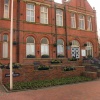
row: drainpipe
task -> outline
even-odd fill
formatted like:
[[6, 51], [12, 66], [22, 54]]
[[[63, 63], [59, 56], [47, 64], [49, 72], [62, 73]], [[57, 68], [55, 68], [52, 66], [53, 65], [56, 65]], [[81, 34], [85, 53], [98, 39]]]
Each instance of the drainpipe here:
[[16, 36], [16, 40], [18, 43], [16, 47], [18, 48], [16, 48], [17, 50], [17, 62], [19, 62], [19, 56], [20, 58], [19, 53], [19, 39], [20, 27], [20, 22], [19, 24], [20, 18], [20, 0], [17, 0], [17, 16], [16, 29], [17, 27], [16, 32], [17, 30]]
[[[65, 31], [66, 41], [66, 45], [65, 43], [66, 47], [67, 47], [68, 45], [67, 41], [68, 43], [68, 39], [67, 32], [68, 34], [67, 29], [67, 18], [66, 13], [67, 15], [66, 10], [66, 4], [64, 7], [65, 20]], [[68, 59], [68, 49], [66, 48], [66, 56]]]
[[[55, 33], [56, 45], [57, 43], [57, 31], [56, 20], [56, 3], [55, 6]], [[57, 57], [57, 45], [56, 47], [56, 59]]]

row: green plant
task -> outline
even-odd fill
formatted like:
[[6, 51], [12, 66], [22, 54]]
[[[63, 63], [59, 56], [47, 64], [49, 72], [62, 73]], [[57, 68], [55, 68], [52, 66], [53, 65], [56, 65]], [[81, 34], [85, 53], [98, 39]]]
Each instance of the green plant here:
[[90, 59], [92, 58], [92, 55], [88, 55], [87, 58]]
[[40, 57], [44, 58], [49, 58], [49, 55], [45, 54]]
[[62, 63], [62, 61], [57, 59], [54, 59], [50, 62], [53, 63]]
[[74, 57], [67, 59], [70, 61], [76, 61], [78, 60]]
[[87, 46], [86, 42], [84, 45], [85, 46]]
[[63, 56], [65, 55], [60, 54], [56, 57], [61, 58], [65, 57]]
[[70, 47], [72, 44], [72, 42], [69, 42]]
[[1, 62], [0, 64], [0, 68], [3, 69], [4, 67], [4, 66]]
[[64, 67], [64, 71], [71, 71], [75, 70], [75, 67], [70, 66], [68, 67]]
[[19, 63], [13, 63], [13, 68], [20, 68], [21, 66], [21, 64]]
[[26, 58], [35, 58], [35, 55], [30, 54], [26, 56], [28, 57]]
[[[82, 76], [76, 76], [74, 77], [70, 77], [57, 79], [47, 80], [35, 80], [28, 82], [17, 82], [15, 83], [14, 81], [13, 90], [17, 90], [30, 89], [36, 89], [40, 88], [53, 86], [60, 85], [69, 84], [81, 82], [87, 81], [91, 81], [93, 79]], [[10, 88], [10, 84], [5, 84], [5, 85], [7, 88], [8, 90]]]
[[57, 45], [57, 43], [54, 43], [53, 46], [56, 47]]
[[15, 41], [13, 41], [13, 45], [17, 45], [17, 42]]
[[38, 70], [49, 70], [49, 66], [41, 65], [39, 67], [38, 65]]

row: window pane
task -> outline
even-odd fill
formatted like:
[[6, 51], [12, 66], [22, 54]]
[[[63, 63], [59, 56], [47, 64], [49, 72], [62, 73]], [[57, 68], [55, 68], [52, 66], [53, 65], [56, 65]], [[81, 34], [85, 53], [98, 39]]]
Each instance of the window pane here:
[[57, 44], [64, 45], [63, 40], [59, 39], [57, 40]]
[[42, 38], [41, 44], [48, 44], [48, 41], [45, 37], [43, 40]]
[[63, 26], [63, 11], [59, 9], [57, 9], [56, 12], [56, 22], [57, 26]]
[[3, 35], [3, 41], [6, 41], [7, 43], [8, 39], [8, 35]]
[[3, 58], [8, 58], [8, 42], [3, 42]]
[[4, 0], [4, 18], [9, 18], [9, 0]]
[[34, 44], [29, 44], [28, 42], [26, 45], [26, 56], [29, 55], [35, 55], [35, 48]]
[[44, 24], [48, 24], [48, 8], [47, 7], [43, 7], [42, 5], [40, 12], [41, 10], [40, 15], [40, 19], [41, 17], [40, 22]]
[[34, 41], [33, 37], [28, 37], [27, 39], [27, 43], [34, 43]]
[[35, 13], [34, 9], [34, 5], [32, 4], [27, 4], [26, 7], [26, 20], [30, 22], [34, 22], [35, 16], [35, 14], [33, 13]]
[[47, 44], [41, 44], [41, 55], [47, 54], [48, 56], [49, 54], [49, 45]]
[[4, 3], [7, 4], [9, 3], [9, 0], [4, 0]]
[[79, 18], [79, 28], [84, 30], [85, 28], [85, 20], [83, 15], [80, 15]]

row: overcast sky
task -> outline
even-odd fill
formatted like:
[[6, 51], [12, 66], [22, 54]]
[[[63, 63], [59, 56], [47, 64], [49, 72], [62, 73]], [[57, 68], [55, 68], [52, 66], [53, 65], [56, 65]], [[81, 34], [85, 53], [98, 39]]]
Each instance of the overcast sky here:
[[[91, 7], [95, 7], [97, 14], [97, 22], [98, 32], [99, 37], [100, 35], [100, 2], [99, 4], [100, 0], [88, 0], [89, 4], [90, 2]], [[61, 0], [55, 0], [53, 1], [61, 3]]]

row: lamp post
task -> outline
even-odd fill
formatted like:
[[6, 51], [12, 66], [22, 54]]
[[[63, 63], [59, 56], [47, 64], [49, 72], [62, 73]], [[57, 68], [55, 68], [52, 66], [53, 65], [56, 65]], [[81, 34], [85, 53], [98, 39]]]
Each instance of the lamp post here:
[[13, 72], [12, 63], [12, 58], [13, 50], [12, 46], [13, 40], [13, 0], [11, 2], [11, 20], [10, 33], [10, 90], [14, 89], [13, 88], [13, 73], [12, 70]]

